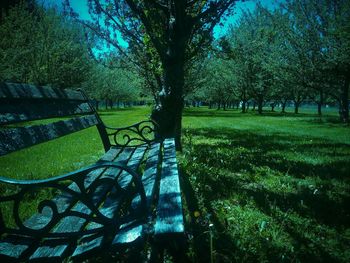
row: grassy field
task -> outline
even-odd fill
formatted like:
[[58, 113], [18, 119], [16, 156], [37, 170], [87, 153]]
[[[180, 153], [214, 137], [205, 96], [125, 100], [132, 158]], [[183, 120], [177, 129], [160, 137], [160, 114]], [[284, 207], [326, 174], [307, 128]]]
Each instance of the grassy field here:
[[[193, 240], [192, 245], [193, 257], [197, 262], [205, 261], [210, 251], [216, 262], [350, 262], [350, 190], [350, 129], [336, 123], [337, 118], [332, 115], [321, 119], [307, 112], [297, 115], [291, 114], [267, 113], [262, 116], [251, 114], [242, 114], [237, 111], [211, 111], [202, 108], [186, 110], [184, 121], [185, 132], [184, 141], [184, 150], [181, 167], [186, 190], [188, 203]], [[210, 238], [214, 243], [210, 249]]]
[[[184, 120], [183, 153], [178, 153], [189, 242], [189, 258], [195, 262], [208, 262], [211, 256], [215, 262], [350, 262], [350, 128], [338, 123], [336, 115], [331, 113], [321, 119], [307, 110], [297, 115], [266, 112], [262, 117], [254, 113], [242, 114], [238, 111], [231, 110], [225, 111], [209, 110], [205, 108], [191, 108], [184, 111]], [[60, 139], [5, 156], [0, 158], [1, 176], [20, 178], [43, 178], [64, 173], [93, 162], [104, 153], [96, 131], [92, 128]], [[103, 119], [109, 126], [124, 126], [147, 118], [151, 108], [135, 108], [101, 113]]]

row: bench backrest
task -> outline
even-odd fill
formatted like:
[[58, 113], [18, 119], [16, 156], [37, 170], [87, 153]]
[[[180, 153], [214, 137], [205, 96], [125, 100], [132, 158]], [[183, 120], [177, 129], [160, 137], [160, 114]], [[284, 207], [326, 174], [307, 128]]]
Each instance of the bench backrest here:
[[[64, 136], [81, 130], [96, 125], [100, 134], [105, 150], [110, 149], [110, 143], [105, 129], [100, 118], [95, 110], [89, 102], [88, 98], [82, 91], [76, 90], [62, 89], [24, 84], [4, 83], [0, 83], [0, 156], [44, 142]], [[68, 117], [63, 120], [53, 119], [51, 122], [43, 124], [30, 124], [25, 127], [25, 122], [45, 119], [60, 118]]]

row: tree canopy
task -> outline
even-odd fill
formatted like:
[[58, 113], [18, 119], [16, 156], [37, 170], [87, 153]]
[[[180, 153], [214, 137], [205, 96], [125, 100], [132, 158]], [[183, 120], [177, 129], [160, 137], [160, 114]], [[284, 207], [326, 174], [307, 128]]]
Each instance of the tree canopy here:
[[82, 29], [78, 24], [73, 23], [70, 19], [66, 19], [58, 14], [54, 9], [46, 10], [38, 7], [33, 11], [28, 10], [23, 3], [9, 9], [8, 15], [4, 17], [0, 25], [0, 35], [5, 36], [0, 39], [0, 81], [9, 81], [31, 83], [42, 85], [51, 85], [63, 88], [68, 87], [79, 87], [85, 80], [89, 72], [90, 68], [89, 58]]
[[[123, 54], [130, 57], [129, 51], [133, 54], [132, 58], [141, 70], [148, 72], [148, 86], [153, 87], [157, 84], [159, 105], [153, 115], [153, 119], [160, 124], [160, 136], [175, 135], [178, 149], [180, 148], [181, 124], [184, 94], [185, 76], [186, 67], [204, 48], [209, 46], [212, 40], [212, 32], [215, 25], [219, 23], [224, 15], [231, 11], [236, 0], [225, 0], [221, 1], [211, 0], [194, 1], [190, 0], [178, 0], [140, 1], [136, 0], [110, 1], [89, 0], [89, 9], [93, 21], [81, 21], [84, 25], [92, 30], [98, 35], [113, 45]], [[118, 31], [129, 45], [128, 51], [124, 50], [116, 40]], [[69, 0], [66, 0], [66, 7], [74, 16], [74, 10], [70, 9]]]

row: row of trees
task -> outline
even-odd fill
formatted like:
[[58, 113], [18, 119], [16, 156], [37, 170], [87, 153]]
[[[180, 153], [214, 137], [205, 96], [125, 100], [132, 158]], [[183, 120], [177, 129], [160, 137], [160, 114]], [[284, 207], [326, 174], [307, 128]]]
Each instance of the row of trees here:
[[349, 122], [350, 47], [350, 2], [345, 0], [289, 0], [276, 9], [272, 11], [260, 5], [252, 12], [245, 11], [240, 20], [220, 42], [216, 51], [204, 59], [205, 68], [202, 72], [202, 81], [198, 88], [191, 96], [200, 100], [225, 104], [234, 101], [241, 101], [242, 111], [246, 111], [247, 101], [253, 101], [257, 104], [258, 110], [261, 114], [264, 103], [269, 102], [281, 104], [283, 112], [287, 102], [293, 101], [296, 113], [301, 103], [305, 101], [312, 101], [318, 104], [318, 112], [321, 116], [321, 106], [327, 103], [338, 103], [341, 120], [345, 122]]
[[[0, 39], [0, 81], [13, 81], [52, 85], [60, 87], [84, 87], [92, 97], [108, 102], [122, 100], [131, 100], [142, 93], [150, 92], [157, 104], [153, 116], [160, 126], [161, 136], [176, 136], [176, 148], [180, 149], [182, 111], [186, 95], [209, 101], [219, 101], [224, 105], [233, 101], [242, 101], [242, 110], [246, 111], [246, 103], [251, 100], [256, 102], [260, 113], [265, 101], [274, 101], [286, 105], [287, 101], [293, 100], [297, 108], [305, 99], [313, 99], [319, 106], [319, 114], [323, 104], [328, 100], [338, 101], [342, 120], [348, 122], [349, 70], [349, 0], [288, 0], [278, 9], [271, 11], [258, 5], [254, 12], [244, 12], [240, 20], [225, 37], [212, 46], [213, 28], [228, 15], [232, 17], [235, 0], [163, 0], [141, 1], [133, 0], [107, 1], [87, 0], [91, 20], [81, 20], [70, 6], [70, 0], [65, 0], [64, 17], [51, 10], [47, 11], [32, 4], [29, 10], [23, 4], [9, 10], [0, 22], [0, 35], [7, 36]], [[97, 57], [94, 49], [102, 39], [114, 47], [116, 52]], [[120, 35], [129, 46], [120, 44]]]
[[[31, 83], [39, 85], [49, 85], [61, 88], [78, 88], [83, 87], [95, 100], [104, 100], [106, 105], [110, 105], [118, 101], [128, 101], [137, 100], [141, 92], [141, 86], [136, 74], [130, 65], [124, 65], [120, 63], [120, 58], [112, 54], [102, 57], [97, 61], [93, 55], [92, 47], [95, 41], [87, 38], [88, 32], [83, 26], [67, 16], [63, 16], [53, 9], [45, 9], [31, 2], [30, 6], [22, 2], [8, 9], [5, 16], [1, 17], [0, 27], [0, 81]], [[113, 62], [109, 60], [113, 55]]]

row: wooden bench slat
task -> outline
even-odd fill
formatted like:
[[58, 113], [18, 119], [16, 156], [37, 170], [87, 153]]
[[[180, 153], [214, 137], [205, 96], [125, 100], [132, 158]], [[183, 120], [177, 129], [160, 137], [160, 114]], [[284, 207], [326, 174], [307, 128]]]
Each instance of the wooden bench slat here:
[[71, 100], [88, 101], [81, 92], [68, 89], [64, 89], [66, 90], [45, 86], [37, 86], [28, 84], [8, 83], [0, 83], [0, 99], [11, 100], [16, 99], [53, 99], [58, 100], [67, 99]]
[[[161, 143], [153, 143], [147, 157], [146, 167], [144, 173], [142, 177], [142, 181], [144, 188], [146, 197], [147, 205], [147, 211], [149, 219], [151, 220], [151, 209], [154, 199], [155, 192], [156, 186], [156, 182], [158, 175], [158, 165], [160, 158], [160, 151]], [[120, 227], [121, 229], [114, 238], [112, 242], [112, 245], [118, 246], [127, 244], [133, 242], [138, 239], [140, 239], [145, 231], [144, 226], [144, 222], [136, 223], [134, 224], [128, 224]], [[141, 200], [139, 196], [136, 196], [133, 200], [131, 206], [135, 208], [139, 206]]]
[[[161, 144], [159, 143], [154, 143], [151, 147], [148, 155], [145, 170], [143, 175], [142, 176], [142, 181], [145, 192], [147, 204], [147, 207], [150, 207], [153, 200], [154, 195], [156, 178], [158, 173], [158, 166], [157, 168], [160, 158], [160, 150]], [[141, 199], [139, 195], [133, 199], [131, 206], [133, 207], [137, 207], [141, 201]]]
[[[73, 257], [80, 257], [87, 253], [91, 253], [93, 248], [95, 250], [101, 248], [103, 245], [103, 241], [104, 241], [103, 237], [98, 237], [87, 241], [83, 240], [86, 238], [82, 238], [78, 243], [79, 243], [72, 256]], [[109, 217], [113, 217], [120, 208], [121, 202], [121, 198], [120, 200], [119, 194], [114, 187], [111, 192], [105, 201], [101, 209], [101, 211], [104, 215]], [[132, 158], [128, 164], [128, 167], [135, 171], [137, 170], [144, 157], [147, 147], [138, 147], [135, 152]], [[132, 176], [127, 173], [123, 171], [120, 177], [119, 184], [122, 188], [127, 189], [132, 181]], [[99, 226], [97, 225], [99, 224], [91, 223], [87, 226], [87, 229], [93, 229]]]
[[11, 101], [5, 101], [0, 103], [0, 125], [4, 125], [34, 120], [51, 118], [69, 116], [81, 114], [92, 114], [93, 110], [87, 102], [83, 102], [79, 101], [78, 102], [66, 101], [65, 102], [55, 101], [50, 102], [42, 101], [35, 102], [35, 103], [27, 101], [22, 101], [18, 103], [15, 103]]
[[[30, 258], [31, 260], [35, 259], [44, 258], [63, 258], [70, 248], [75, 243], [64, 243], [66, 244], [61, 244], [49, 246], [44, 245], [38, 248]], [[71, 217], [65, 217], [58, 225], [54, 231], [61, 232], [76, 232], [81, 230], [86, 224], [86, 220], [82, 218], [75, 217], [69, 216]], [[145, 147], [139, 147], [133, 153], [130, 157], [127, 165], [133, 169], [137, 169], [142, 159], [144, 153], [146, 149]], [[106, 195], [111, 189], [113, 185], [101, 185], [94, 194], [93, 199], [95, 205], [99, 205], [104, 199]], [[119, 182], [121, 187], [126, 187], [130, 184], [132, 177], [129, 175], [125, 176], [124, 172], [122, 172]], [[109, 177], [113, 178], [119, 174], [120, 170], [115, 168], [108, 168], [105, 173], [103, 173], [102, 177]], [[91, 212], [86, 206], [81, 203], [79, 203], [72, 209], [89, 215]], [[125, 152], [126, 152], [130, 149], [126, 149]], [[45, 241], [50, 243], [50, 240]], [[105, 209], [104, 213], [104, 214], [107, 212]], [[119, 158], [117, 162], [120, 162]]]
[[98, 120], [95, 115], [89, 115], [62, 121], [55, 122], [45, 125], [39, 125], [31, 126], [0, 130], [0, 156], [15, 151], [44, 142], [58, 138], [69, 134], [98, 124]]
[[175, 143], [174, 139], [166, 139], [164, 142], [164, 154], [162, 164], [161, 180], [160, 182], [159, 197], [157, 209], [157, 216], [155, 226], [155, 236], [165, 235], [176, 233], [184, 233], [184, 222], [182, 208], [180, 185], [176, 157]]
[[[0, 258], [3, 257], [10, 261], [11, 258], [20, 259], [23, 255], [31, 253], [29, 251], [36, 246], [39, 241], [32, 238], [31, 239], [17, 236], [11, 236], [1, 241], [0, 246]], [[44, 209], [43, 213], [38, 213], [33, 215], [32, 217], [25, 221], [25, 225], [32, 228], [37, 228], [45, 226], [50, 219], [50, 212]], [[63, 212], [68, 209], [71, 205], [71, 197], [67, 195], [63, 195], [61, 194], [52, 199], [57, 206], [59, 212]], [[123, 149], [117, 148], [112, 148], [99, 159], [105, 161], [112, 161], [116, 159], [124, 160], [127, 157], [119, 156]], [[102, 167], [101, 169], [95, 170], [86, 175], [85, 183], [85, 187], [87, 187], [107, 169]], [[78, 187], [74, 184], [70, 184], [69, 188], [76, 191]]]

